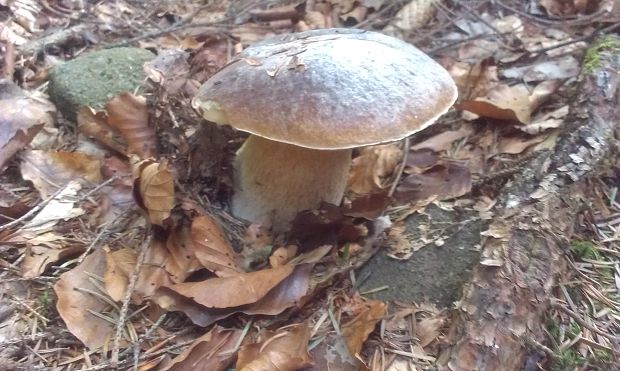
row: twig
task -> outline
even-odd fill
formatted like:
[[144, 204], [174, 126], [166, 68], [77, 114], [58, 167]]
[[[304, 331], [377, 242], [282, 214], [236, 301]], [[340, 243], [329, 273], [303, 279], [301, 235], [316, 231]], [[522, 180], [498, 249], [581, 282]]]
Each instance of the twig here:
[[403, 171], [405, 169], [409, 151], [410, 141], [409, 137], [406, 137], [403, 141], [403, 154], [401, 162], [396, 170], [396, 177], [393, 182], [388, 193], [388, 197], [392, 197], [401, 179]]
[[505, 9], [514, 13], [518, 14], [523, 17], [546, 25], [551, 25], [574, 26], [589, 24], [604, 16], [610, 12], [603, 8], [602, 8], [594, 13], [588, 15], [573, 19], [557, 19], [553, 20], [549, 19], [543, 19], [543, 18], [531, 15], [525, 12], [505, 4], [502, 0], [496, 0], [496, 4]]
[[146, 253], [151, 243], [151, 237], [149, 236], [142, 244], [138, 258], [128, 285], [127, 290], [120, 313], [116, 329], [116, 332], [114, 340], [112, 353], [110, 361], [113, 368], [118, 367], [119, 355], [119, 345], [121, 337], [122, 337], [123, 329], [129, 307], [130, 300], [135, 288], [142, 265], [146, 256]]
[[6, 47], [4, 59], [4, 66], [2, 70], [2, 76], [0, 76], [5, 78], [13, 82], [13, 75], [15, 71], [15, 45], [11, 42], [6, 43]]
[[551, 307], [561, 310], [570, 316], [580, 325], [591, 331], [616, 343], [620, 342], [620, 338], [607, 333], [589, 324], [577, 313], [573, 311], [567, 307], [555, 301], [551, 301]]
[[231, 16], [218, 21], [195, 23], [190, 23], [193, 18], [201, 11], [212, 5], [208, 2], [207, 4], [197, 8], [197, 9], [176, 23], [166, 28], [149, 32], [143, 34], [126, 40], [121, 42], [105, 45], [105, 49], [126, 46], [135, 42], [150, 38], [158, 37], [172, 32], [187, 28], [204, 27], [214, 26], [232, 20]]
[[78, 25], [71, 27], [67, 29], [49, 34], [41, 38], [26, 43], [18, 47], [18, 51], [24, 54], [33, 54], [43, 49], [48, 45], [61, 44], [65, 42], [75, 35], [83, 32], [87, 30], [87, 26], [84, 24], [78, 24]]
[[36, 214], [50, 202], [56, 198], [66, 187], [61, 187], [51, 196], [47, 199], [43, 201], [29, 211], [25, 214], [18, 218], [4, 225], [0, 226], [0, 231], [10, 228], [18, 224], [23, 222]]
[[89, 245], [82, 255], [78, 258], [77, 262], [78, 266], [90, 253], [93, 249], [95, 245], [108, 230], [110, 225], [110, 223], [106, 223], [103, 228], [97, 235]]
[[601, 28], [586, 35], [576, 38], [570, 40], [559, 44], [544, 48], [528, 52], [530, 55], [535, 54], [543, 53], [552, 50], [580, 42], [590, 41], [600, 35], [613, 31], [619, 27], [620, 27], [620, 21], [613, 24], [602, 28]]

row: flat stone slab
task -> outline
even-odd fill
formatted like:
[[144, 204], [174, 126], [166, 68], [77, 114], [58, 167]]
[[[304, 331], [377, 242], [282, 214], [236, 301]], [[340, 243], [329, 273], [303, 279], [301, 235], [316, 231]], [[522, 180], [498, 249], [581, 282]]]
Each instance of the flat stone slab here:
[[429, 241], [407, 260], [398, 260], [388, 257], [386, 249], [381, 250], [357, 272], [357, 278], [363, 280], [359, 292], [363, 292], [387, 286], [389, 288], [365, 296], [385, 301], [424, 302], [430, 301], [440, 307], [449, 308], [460, 298], [462, 285], [468, 281], [472, 269], [479, 260], [481, 240], [480, 233], [487, 228], [488, 222], [480, 219], [478, 211], [461, 209], [445, 210], [431, 203], [422, 214], [414, 214], [406, 219], [406, 238], [413, 243], [424, 240]]
[[54, 67], [50, 72], [49, 80], [50, 84], [49, 89], [50, 98], [68, 120], [75, 121], [76, 115], [80, 107], [88, 105], [96, 109], [102, 109], [110, 99], [126, 91], [134, 92], [143, 82], [146, 76], [143, 70], [143, 64], [156, 56], [146, 49], [124, 47], [120, 48], [108, 49], [89, 53]]

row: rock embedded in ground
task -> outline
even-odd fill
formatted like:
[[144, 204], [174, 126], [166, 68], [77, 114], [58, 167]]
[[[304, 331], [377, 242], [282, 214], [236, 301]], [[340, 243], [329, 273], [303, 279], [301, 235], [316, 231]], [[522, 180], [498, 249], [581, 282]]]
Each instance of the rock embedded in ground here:
[[126, 91], [134, 92], [143, 82], [146, 76], [143, 70], [143, 64], [156, 56], [151, 52], [144, 49], [125, 47], [103, 50], [86, 54], [54, 67], [50, 72], [49, 80], [50, 84], [49, 91], [51, 99], [68, 120], [75, 121], [76, 115], [80, 107], [88, 105], [96, 109], [102, 109], [110, 99]]
[[[480, 233], [486, 229], [488, 222], [480, 220], [478, 211], [469, 210], [445, 210], [434, 205], [429, 205], [423, 214], [419, 213], [414, 214], [407, 219], [405, 233], [407, 239], [413, 243], [426, 239], [430, 241], [406, 260], [402, 261], [388, 257], [386, 249], [381, 250], [357, 272], [357, 278], [363, 280], [359, 292], [363, 292], [386, 286], [389, 288], [364, 296], [385, 301], [424, 302], [429, 301], [440, 307], [450, 307], [460, 297], [462, 286], [468, 281], [473, 267], [479, 260], [481, 239]], [[438, 247], [436, 241], [442, 241]]]

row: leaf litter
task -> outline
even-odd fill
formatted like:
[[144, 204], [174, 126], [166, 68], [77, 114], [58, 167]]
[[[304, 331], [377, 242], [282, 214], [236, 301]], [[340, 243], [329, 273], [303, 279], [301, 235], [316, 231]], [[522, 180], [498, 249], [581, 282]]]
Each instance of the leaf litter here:
[[[493, 195], [478, 187], [480, 179], [490, 179], [518, 157], [552, 145], [567, 113], [565, 94], [580, 70], [578, 63], [588, 29], [579, 24], [580, 16], [592, 23], [609, 3], [540, 1], [530, 8], [510, 11], [487, 2], [479, 5], [480, 16], [454, 16], [472, 10], [461, 4], [415, 0], [401, 7], [381, 1], [321, 1], [264, 9], [252, 4], [246, 9], [211, 4], [202, 9], [193, 4], [154, 5], [156, 12], [146, 16], [130, 2], [96, 5], [89, 16], [101, 23], [81, 38], [56, 41], [39, 63], [26, 53], [21, 60], [9, 61], [19, 73], [19, 90], [3, 82], [1, 101], [0, 167], [19, 170], [17, 181], [9, 170], [3, 173], [3, 209], [15, 211], [15, 222], [0, 231], [4, 245], [2, 260], [19, 267], [20, 276], [39, 286], [43, 277], [54, 277], [60, 323], [91, 350], [83, 354], [78, 343], [62, 354], [64, 364], [106, 364], [106, 350], [115, 350], [115, 333], [121, 333], [122, 365], [128, 365], [131, 346], [138, 351], [142, 369], [228, 368], [237, 357], [237, 369], [290, 369], [324, 365], [339, 358], [338, 369], [387, 369], [385, 354], [390, 354], [394, 367], [427, 367], [437, 358], [448, 320], [446, 314], [427, 304], [393, 305], [342, 294], [329, 285], [332, 278], [351, 271], [375, 237], [373, 219], [385, 213], [394, 225], [383, 240], [399, 259], [415, 256], [414, 244], [404, 238], [403, 216], [424, 211], [425, 205], [450, 200], [494, 205]], [[379, 28], [414, 42], [450, 69], [459, 88], [462, 121], [455, 112], [440, 120], [444, 130], [432, 131], [406, 148], [400, 143], [365, 148], [357, 152], [350, 175], [349, 196], [342, 208], [328, 206], [300, 215], [288, 235], [272, 235], [268, 221], [248, 226], [233, 220], [224, 210], [222, 201], [230, 190], [230, 160], [241, 139], [226, 132], [210, 158], [190, 150], [201, 130], [194, 127], [199, 117], [185, 104], [202, 82], [228, 61], [236, 51], [271, 34], [344, 25]], [[103, 156], [87, 152], [72, 139], [66, 122], [56, 120], [56, 110], [42, 94], [29, 94], [45, 81], [45, 71], [53, 61], [72, 58], [66, 46], [90, 47], [84, 41], [109, 38], [102, 30], [131, 34], [133, 22], [165, 28], [193, 13], [194, 21], [207, 24], [139, 40], [142, 46], [158, 49], [159, 57], [144, 67], [152, 85], [151, 95], [137, 96], [129, 92], [113, 97], [101, 113], [84, 106], [78, 113], [77, 127], [83, 143], [100, 144]], [[8, 12], [21, 15], [23, 21], [0, 24], [0, 48], [5, 51], [7, 41], [23, 46], [34, 41], [46, 29], [83, 10], [78, 3], [65, 8], [56, 3], [38, 17], [20, 2], [9, 2]], [[207, 331], [193, 326], [192, 344], [172, 361], [169, 356], [188, 335], [182, 331], [185, 318], [203, 327], [228, 318]], [[590, 332], [573, 344], [596, 344], [598, 350], [613, 346]], [[50, 331], [30, 310], [25, 317], [33, 331]], [[213, 163], [202, 179], [187, 163]], [[602, 301], [599, 287], [583, 285], [587, 296]], [[599, 250], [606, 254], [616, 247], [606, 234]], [[151, 243], [141, 256], [137, 246], [149, 236]], [[567, 29], [552, 17], [571, 17]], [[226, 38], [213, 35], [217, 28], [230, 30]], [[611, 311], [597, 314], [609, 321], [615, 321]], [[188, 207], [183, 198], [191, 198], [200, 207]], [[16, 271], [3, 269], [1, 277], [11, 277]], [[39, 359], [51, 360], [49, 353], [37, 353]], [[35, 312], [46, 307], [33, 301]], [[563, 325], [571, 321], [557, 312]], [[167, 321], [155, 322], [164, 313]], [[602, 300], [612, 309], [616, 303]]]

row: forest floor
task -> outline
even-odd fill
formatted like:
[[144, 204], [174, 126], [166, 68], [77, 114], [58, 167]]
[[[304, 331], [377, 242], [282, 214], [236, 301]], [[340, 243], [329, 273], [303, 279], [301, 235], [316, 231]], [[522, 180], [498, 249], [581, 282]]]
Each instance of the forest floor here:
[[[418, 251], [444, 245], [442, 234], [427, 230], [422, 244], [404, 238], [407, 218], [435, 206], [448, 211], [466, 207], [480, 220], [493, 220], [500, 193], [523, 171], [522, 164], [540, 152], [554, 147], [569, 116], [580, 77], [600, 68], [601, 54], [619, 52], [620, 6], [614, 0], [476, 0], [308, 0], [304, 1], [220, 0], [107, 0], [96, 2], [69, 0], [0, 0], [0, 370], [224, 370], [232, 368], [242, 370], [416, 370], [440, 368], [442, 351], [450, 347], [454, 305], [444, 308], [430, 301], [382, 301], [368, 297], [386, 287], [360, 290], [363, 281], [355, 271], [381, 246], [396, 260], [416, 259]], [[332, 27], [358, 28], [386, 33], [414, 44], [448, 70], [459, 88], [458, 103], [431, 128], [404, 141], [356, 150], [344, 205], [323, 208], [321, 213], [300, 215], [287, 233], [273, 233], [268, 218], [249, 225], [230, 216], [227, 203], [232, 191], [232, 160], [246, 134], [202, 121], [189, 103], [200, 85], [249, 45], [278, 34]], [[620, 160], [609, 157], [583, 184], [588, 190], [570, 234], [563, 237], [562, 271], [552, 289], [541, 330], [545, 337], [522, 345], [529, 349], [523, 370], [612, 370], [620, 365]], [[134, 90], [109, 94], [115, 86], [132, 80], [90, 71], [98, 85], [79, 86], [79, 80], [66, 82], [78, 91], [104, 92], [82, 106], [54, 75], [64, 63], [119, 46], [148, 50]], [[72, 74], [79, 68], [68, 64], [63, 73]]]

